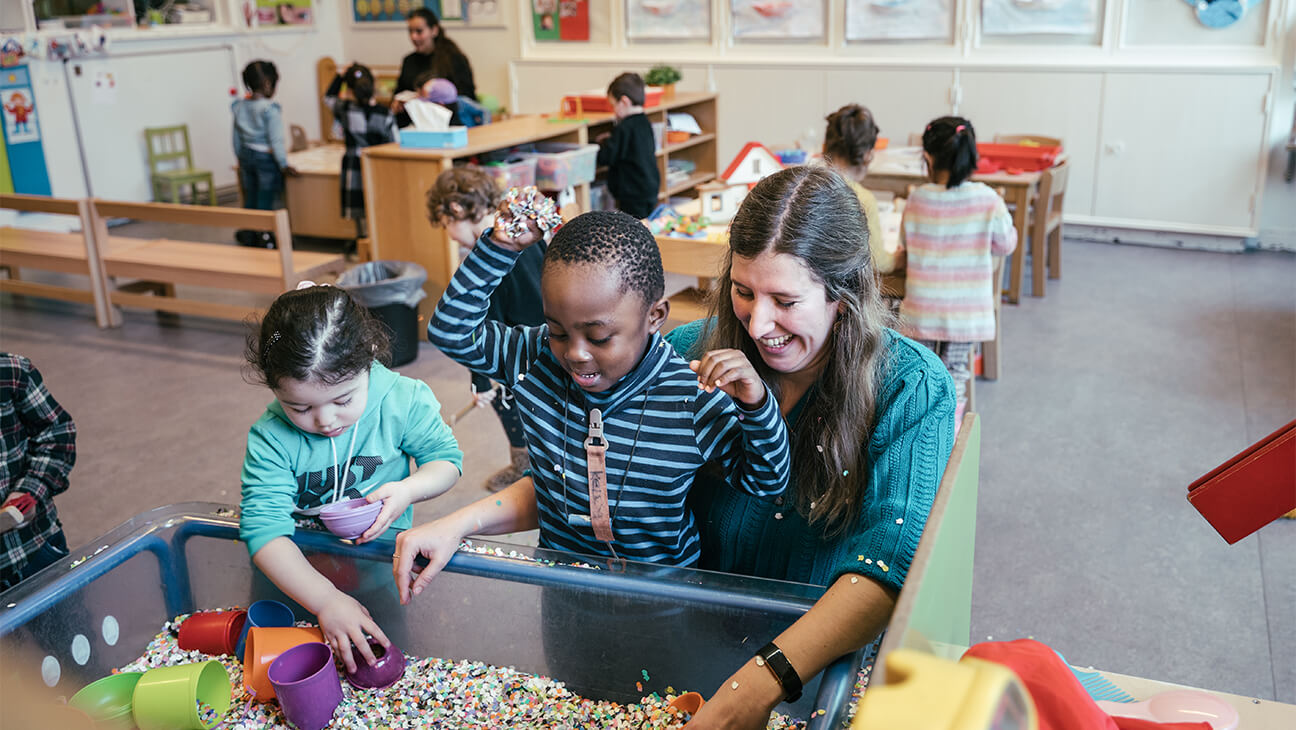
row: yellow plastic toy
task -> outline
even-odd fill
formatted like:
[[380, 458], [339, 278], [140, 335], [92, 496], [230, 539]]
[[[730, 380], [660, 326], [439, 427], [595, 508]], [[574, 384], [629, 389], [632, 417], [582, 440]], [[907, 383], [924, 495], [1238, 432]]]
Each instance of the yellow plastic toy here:
[[897, 649], [886, 656], [886, 685], [870, 686], [860, 700], [852, 730], [1038, 730], [1036, 712], [1030, 697], [1016, 675], [1001, 665], [970, 657], [955, 662], [922, 652], [906, 649]]

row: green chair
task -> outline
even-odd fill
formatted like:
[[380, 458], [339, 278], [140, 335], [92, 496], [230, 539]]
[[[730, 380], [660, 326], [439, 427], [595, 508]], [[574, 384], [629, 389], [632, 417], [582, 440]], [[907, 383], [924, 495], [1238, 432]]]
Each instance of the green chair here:
[[181, 203], [181, 187], [190, 186], [191, 204], [199, 204], [199, 184], [205, 184], [208, 205], [216, 206], [216, 195], [211, 171], [194, 168], [187, 124], [169, 127], [149, 128], [144, 129], [146, 140], [154, 201]]

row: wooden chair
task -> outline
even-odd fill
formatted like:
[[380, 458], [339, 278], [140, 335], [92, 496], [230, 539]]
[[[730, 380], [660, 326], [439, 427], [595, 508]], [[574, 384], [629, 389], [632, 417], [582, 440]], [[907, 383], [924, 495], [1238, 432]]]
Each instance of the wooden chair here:
[[994, 143], [1007, 144], [1016, 144], [1031, 143], [1043, 146], [1053, 146], [1062, 147], [1064, 142], [1059, 138], [1042, 135], [1028, 134], [996, 134], [993, 139]]
[[189, 135], [187, 125], [144, 129], [154, 200], [167, 201], [177, 204], [181, 203], [181, 187], [190, 186], [192, 204], [199, 204], [198, 184], [206, 184], [208, 205], [216, 206], [216, 195], [211, 171], [194, 168]]
[[1032, 263], [1032, 296], [1041, 297], [1045, 296], [1045, 265], [1047, 260], [1049, 279], [1059, 279], [1061, 271], [1060, 258], [1060, 247], [1062, 236], [1062, 214], [1063, 200], [1069, 175], [1069, 163], [1064, 162], [1045, 171], [1040, 182], [1038, 201], [1034, 207], [1029, 233]]

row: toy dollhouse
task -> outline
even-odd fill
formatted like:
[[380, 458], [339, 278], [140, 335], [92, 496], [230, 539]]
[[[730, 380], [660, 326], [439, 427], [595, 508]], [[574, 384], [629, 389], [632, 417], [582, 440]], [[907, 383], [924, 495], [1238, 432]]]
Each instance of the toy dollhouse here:
[[749, 142], [742, 149], [716, 181], [706, 183], [698, 186], [702, 214], [713, 222], [724, 222], [732, 219], [743, 199], [755, 183], [783, 167], [777, 155], [758, 142]]

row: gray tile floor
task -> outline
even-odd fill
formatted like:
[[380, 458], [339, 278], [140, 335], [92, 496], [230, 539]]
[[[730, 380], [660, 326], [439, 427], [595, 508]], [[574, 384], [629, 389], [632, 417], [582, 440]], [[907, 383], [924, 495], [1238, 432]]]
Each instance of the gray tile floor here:
[[[977, 386], [984, 425], [972, 639], [1034, 637], [1053, 645], [1074, 663], [1294, 703], [1296, 695], [1296, 521], [1280, 521], [1228, 547], [1185, 501], [1186, 484], [1296, 415], [1296, 256], [1271, 253], [1237, 255], [1066, 242], [1063, 281], [1050, 283], [1047, 297], [1004, 308], [1004, 377]], [[1, 295], [0, 348], [30, 356], [79, 425], [79, 456], [70, 491], [57, 501], [72, 544], [85, 544], [133, 514], [163, 504], [192, 500], [238, 502], [238, 478], [246, 431], [268, 400], [267, 390], [244, 383], [240, 370], [243, 329], [240, 325], [186, 317], [170, 321], [132, 310], [121, 330], [96, 330], [88, 307]], [[504, 436], [490, 411], [468, 416], [455, 431], [466, 454], [466, 476], [449, 494], [416, 509], [425, 520], [481, 496], [480, 481], [507, 461]], [[427, 380], [449, 411], [468, 402], [467, 374], [425, 343], [404, 374]]]

